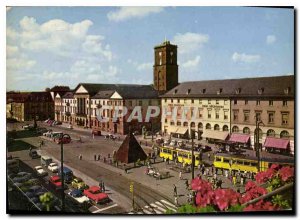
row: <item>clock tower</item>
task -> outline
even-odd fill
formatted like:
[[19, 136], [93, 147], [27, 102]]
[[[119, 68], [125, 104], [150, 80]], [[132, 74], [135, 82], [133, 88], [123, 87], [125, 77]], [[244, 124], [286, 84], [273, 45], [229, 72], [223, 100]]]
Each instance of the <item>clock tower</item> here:
[[154, 47], [154, 64], [153, 68], [154, 82], [154, 88], [158, 91], [162, 93], [163, 93], [173, 88], [178, 85], [178, 75], [177, 54], [177, 47], [176, 45], [172, 45], [169, 41], [164, 41], [162, 44]]

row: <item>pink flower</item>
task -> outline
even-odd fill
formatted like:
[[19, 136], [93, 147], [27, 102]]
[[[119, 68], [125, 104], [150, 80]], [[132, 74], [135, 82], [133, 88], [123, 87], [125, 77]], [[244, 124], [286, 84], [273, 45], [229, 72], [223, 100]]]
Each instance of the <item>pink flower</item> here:
[[279, 175], [280, 175], [282, 180], [285, 182], [293, 178], [294, 176], [294, 167], [291, 167], [287, 166], [282, 168], [279, 170]]

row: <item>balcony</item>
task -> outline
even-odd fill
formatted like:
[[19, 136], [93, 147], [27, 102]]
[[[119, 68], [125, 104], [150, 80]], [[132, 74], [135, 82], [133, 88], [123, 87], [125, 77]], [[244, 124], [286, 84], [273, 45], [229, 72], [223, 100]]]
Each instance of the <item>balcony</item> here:
[[71, 117], [71, 113], [69, 112], [65, 112], [65, 115], [69, 117], [70, 115]]
[[66, 102], [66, 106], [70, 106], [70, 103], [68, 102]]
[[84, 113], [76, 113], [76, 116], [79, 117], [86, 117], [88, 116]]
[[102, 108], [102, 105], [101, 104], [97, 104], [96, 106], [98, 109]]

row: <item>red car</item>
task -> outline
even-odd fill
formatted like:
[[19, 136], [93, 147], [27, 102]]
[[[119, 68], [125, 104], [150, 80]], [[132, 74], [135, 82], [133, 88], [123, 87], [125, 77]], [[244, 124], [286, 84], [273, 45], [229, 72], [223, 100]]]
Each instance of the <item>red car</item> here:
[[100, 191], [102, 190], [97, 186], [92, 186], [88, 189], [84, 190], [84, 195], [85, 195], [91, 200], [96, 203], [104, 203], [109, 202], [109, 198], [107, 194]]
[[49, 180], [49, 184], [55, 188], [56, 189], [61, 189], [62, 185], [62, 183], [60, 177], [57, 175], [53, 175], [55, 176], [51, 176]]

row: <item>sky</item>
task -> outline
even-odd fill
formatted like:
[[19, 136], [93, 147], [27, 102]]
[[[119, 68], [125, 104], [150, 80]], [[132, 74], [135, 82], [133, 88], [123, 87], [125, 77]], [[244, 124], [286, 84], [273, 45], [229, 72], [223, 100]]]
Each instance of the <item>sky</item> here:
[[287, 75], [294, 74], [294, 10], [278, 8], [238, 7], [91, 7], [19, 7], [15, 6], [6, 8], [6, 90], [36, 91], [57, 85], [66, 85], [73, 89], [79, 83], [106, 83], [149, 84], [153, 83], [154, 46], [161, 44], [166, 39], [178, 46], [179, 82], [189, 81]]

